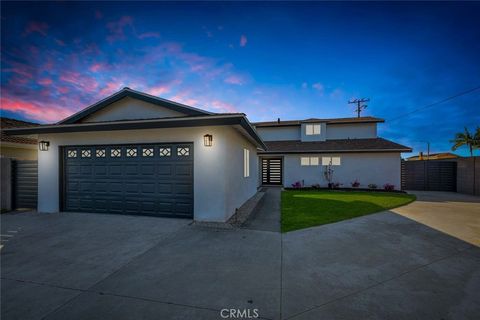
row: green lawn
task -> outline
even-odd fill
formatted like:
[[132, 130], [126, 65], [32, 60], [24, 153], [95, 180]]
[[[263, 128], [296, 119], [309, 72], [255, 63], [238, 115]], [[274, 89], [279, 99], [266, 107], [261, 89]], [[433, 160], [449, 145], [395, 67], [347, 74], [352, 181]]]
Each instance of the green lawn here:
[[340, 221], [393, 208], [407, 204], [415, 200], [415, 196], [402, 193], [347, 191], [333, 191], [325, 190], [323, 191], [283, 191], [281, 196], [282, 232], [286, 232]]

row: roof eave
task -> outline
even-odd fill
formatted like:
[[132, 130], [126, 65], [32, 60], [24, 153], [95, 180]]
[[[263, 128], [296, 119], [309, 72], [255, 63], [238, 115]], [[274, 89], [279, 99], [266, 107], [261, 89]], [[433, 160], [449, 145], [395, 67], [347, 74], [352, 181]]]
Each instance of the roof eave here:
[[375, 152], [381, 153], [392, 152], [398, 152], [402, 153], [407, 152], [412, 152], [412, 149], [366, 149], [356, 150], [346, 149], [344, 150], [307, 150], [273, 151], [263, 151], [258, 153], [261, 154], [296, 154], [319, 153], [354, 153]]

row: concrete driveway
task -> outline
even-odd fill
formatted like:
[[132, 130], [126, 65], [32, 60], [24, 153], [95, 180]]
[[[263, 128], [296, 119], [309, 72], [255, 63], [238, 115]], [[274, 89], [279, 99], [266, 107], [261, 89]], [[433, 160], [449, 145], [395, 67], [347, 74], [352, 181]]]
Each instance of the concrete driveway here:
[[417, 196], [417, 201], [407, 206], [397, 208], [392, 211], [458, 238], [480, 247], [480, 197], [469, 195], [450, 192], [414, 191], [409, 191]]
[[28, 213], [2, 215], [1, 286], [1, 319], [222, 319], [220, 312], [224, 308], [257, 310], [262, 319], [477, 319], [480, 309], [480, 248], [393, 213], [385, 212], [333, 224], [284, 234], [260, 230], [265, 228], [219, 230], [190, 225], [187, 220], [93, 214], [46, 214]]

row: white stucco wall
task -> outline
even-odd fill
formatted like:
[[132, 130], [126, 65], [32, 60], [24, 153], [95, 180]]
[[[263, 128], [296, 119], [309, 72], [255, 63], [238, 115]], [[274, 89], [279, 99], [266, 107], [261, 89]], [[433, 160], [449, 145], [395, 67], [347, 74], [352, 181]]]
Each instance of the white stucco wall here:
[[[209, 221], [224, 221], [234, 213], [234, 208], [239, 206], [256, 192], [257, 185], [249, 179], [243, 179], [243, 146], [249, 146], [252, 159], [257, 157], [255, 147], [244, 138], [234, 128], [226, 126], [219, 126], [215, 127], [205, 127], [116, 131], [52, 134], [39, 135], [39, 140], [51, 141], [49, 151], [38, 152], [39, 170], [38, 182], [39, 186], [38, 207], [39, 212], [59, 212], [59, 146], [76, 145], [92, 145], [140, 143], [185, 142], [194, 142], [194, 220]], [[207, 147], [203, 146], [203, 138], [205, 134], [213, 134], [213, 147]], [[258, 165], [252, 163], [250, 167], [251, 175], [257, 175]]]
[[[400, 189], [400, 184], [401, 160], [400, 153], [342, 153], [338, 154], [307, 154], [303, 155], [299, 154], [284, 156], [284, 186], [289, 187], [297, 181], [304, 182], [304, 186], [310, 186], [318, 183], [324, 187], [328, 184], [323, 175], [324, 168], [321, 164], [321, 157], [341, 157], [341, 166], [334, 166], [333, 181], [342, 183], [344, 187], [351, 187], [350, 183], [357, 179], [361, 183], [361, 187], [366, 187], [371, 183], [377, 184], [378, 188], [383, 188], [384, 184], [389, 183], [395, 185], [395, 189]], [[302, 156], [315, 157], [319, 157], [320, 165], [316, 166], [300, 166], [300, 159]]]
[[377, 138], [377, 123], [362, 123], [360, 124], [328, 124], [326, 130], [326, 139], [354, 139], [373, 138]]
[[155, 118], [172, 117], [185, 116], [185, 114], [147, 102], [129, 97], [126, 97], [92, 114], [81, 121], [82, 122], [97, 122], [106, 121], [127, 120], [142, 119]]
[[287, 126], [283, 127], [261, 127], [255, 128], [263, 141], [275, 141], [282, 140], [280, 141], [289, 140], [301, 140], [300, 126]]

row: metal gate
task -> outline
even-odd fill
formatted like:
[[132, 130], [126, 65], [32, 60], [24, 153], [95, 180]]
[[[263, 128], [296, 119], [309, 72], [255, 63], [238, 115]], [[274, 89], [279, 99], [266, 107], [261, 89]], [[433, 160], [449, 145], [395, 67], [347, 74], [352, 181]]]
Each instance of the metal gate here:
[[38, 162], [35, 160], [14, 160], [12, 163], [12, 187], [13, 193], [12, 197], [13, 202], [12, 204], [14, 209], [37, 209], [38, 175]]
[[282, 173], [283, 170], [282, 165], [282, 158], [262, 158], [262, 184], [267, 185], [282, 185], [283, 176]]
[[407, 190], [443, 191], [456, 191], [456, 175], [457, 163], [454, 161], [440, 161], [424, 160], [422, 161], [402, 161], [401, 171], [402, 189]]
[[63, 185], [63, 210], [81, 212], [126, 214], [181, 217], [193, 218], [193, 143], [181, 143], [175, 144], [167, 143], [161, 144], [78, 146], [65, 147], [63, 153], [64, 172]]

